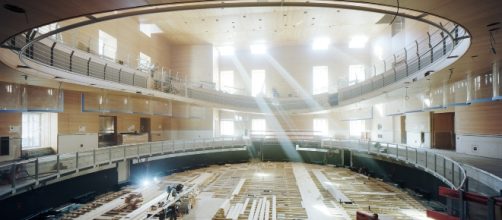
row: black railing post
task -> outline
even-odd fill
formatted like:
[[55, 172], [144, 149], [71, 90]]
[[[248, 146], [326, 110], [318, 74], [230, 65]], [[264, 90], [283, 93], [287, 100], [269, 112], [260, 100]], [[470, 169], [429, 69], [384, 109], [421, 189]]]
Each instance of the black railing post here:
[[56, 45], [56, 41], [55, 43], [54, 41], [51, 47], [50, 56], [50, 65], [53, 66], [54, 66], [54, 49]]
[[87, 62], [87, 76], [91, 75], [90, 74], [90, 66], [91, 58], [90, 56]]
[[446, 55], [446, 37], [444, 36], [444, 32], [442, 32], [440, 33], [441, 37], [441, 39], [443, 48], [442, 52], [443, 50], [443, 55]]
[[430, 58], [431, 63], [433, 63], [433, 57], [434, 57], [432, 45], [431, 41], [431, 37], [429, 32], [427, 32], [428, 38], [428, 44], [431, 55]]
[[419, 51], [419, 47], [418, 42], [419, 41], [415, 40], [416, 48], [416, 54], [418, 61], [418, 70], [422, 69], [421, 68], [421, 61]]
[[121, 74], [122, 68], [120, 68], [118, 74], [118, 81], [120, 84], [121, 80]]
[[103, 72], [104, 70], [103, 75], [103, 79], [106, 79], [106, 75], [107, 63], [104, 65], [104, 68]]
[[71, 73], [72, 69], [72, 65], [73, 57], [75, 51], [73, 51], [70, 53], [69, 62], [69, 70]]

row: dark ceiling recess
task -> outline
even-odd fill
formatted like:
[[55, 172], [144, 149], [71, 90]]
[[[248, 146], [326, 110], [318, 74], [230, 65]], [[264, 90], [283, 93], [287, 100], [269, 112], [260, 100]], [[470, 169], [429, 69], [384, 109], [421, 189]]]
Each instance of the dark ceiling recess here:
[[26, 13], [26, 10], [18, 6], [10, 4], [5, 4], [3, 5], [4, 9], [5, 9], [15, 13]]

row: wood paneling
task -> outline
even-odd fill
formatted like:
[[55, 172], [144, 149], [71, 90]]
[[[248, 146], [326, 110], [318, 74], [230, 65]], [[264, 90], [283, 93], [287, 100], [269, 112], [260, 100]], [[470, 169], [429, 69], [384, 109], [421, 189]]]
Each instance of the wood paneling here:
[[64, 96], [64, 112], [58, 114], [58, 133], [61, 134], [87, 133], [97, 133], [99, 129], [99, 113], [83, 112], [81, 110], [81, 93], [72, 91], [65, 91]]
[[[19, 137], [21, 136], [21, 132], [22, 114], [21, 112], [1, 112], [0, 115], [0, 136], [4, 136]], [[10, 132], [10, 127], [13, 126], [16, 131], [17, 128], [18, 132]]]
[[137, 130], [139, 133], [140, 125], [140, 115], [126, 114], [118, 114], [117, 117], [117, 132], [120, 133], [136, 132]]
[[481, 103], [455, 109], [456, 115], [455, 123], [456, 125], [456, 134], [465, 134], [488, 135], [502, 135], [502, 102], [490, 102], [488, 103]]
[[436, 113], [432, 114], [432, 147], [437, 149], [441, 149], [454, 150], [455, 146], [454, 119], [455, 113], [451, 112], [446, 113]]

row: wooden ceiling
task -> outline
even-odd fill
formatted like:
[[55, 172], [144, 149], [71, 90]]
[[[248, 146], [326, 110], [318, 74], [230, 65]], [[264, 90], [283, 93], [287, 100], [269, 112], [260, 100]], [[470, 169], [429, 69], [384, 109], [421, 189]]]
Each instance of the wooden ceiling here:
[[255, 42], [265, 41], [267, 44], [277, 46], [292, 44], [298, 45], [311, 43], [316, 37], [327, 37], [334, 43], [348, 43], [353, 35], [364, 35], [370, 37], [386, 28], [390, 29], [387, 23], [377, 24], [384, 15], [379, 13], [366, 12], [346, 9], [341, 9], [306, 7], [250, 7], [248, 8], [222, 8], [181, 11], [142, 15], [137, 17], [140, 23], [157, 24], [163, 31], [162, 35], [172, 44], [196, 44], [231, 45], [246, 47]]

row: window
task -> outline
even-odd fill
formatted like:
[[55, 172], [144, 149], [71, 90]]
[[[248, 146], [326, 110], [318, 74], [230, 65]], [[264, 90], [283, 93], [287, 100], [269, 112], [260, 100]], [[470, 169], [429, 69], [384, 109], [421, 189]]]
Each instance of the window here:
[[234, 93], [234, 72], [232, 71], [221, 71], [220, 74], [220, 90], [229, 93]]
[[319, 94], [322, 93], [327, 93], [328, 91], [328, 67], [326, 66], [314, 66], [313, 69], [313, 95]]
[[98, 49], [99, 55], [101, 55], [105, 57], [110, 59], [115, 60], [116, 56], [117, 46], [117, 39], [103, 31], [99, 30], [99, 36]]
[[314, 135], [323, 136], [328, 136], [329, 133], [328, 124], [327, 120], [324, 118], [315, 118], [313, 121], [313, 125]]
[[365, 72], [364, 65], [350, 65], [349, 68], [349, 86], [365, 80]]
[[252, 96], [256, 97], [258, 95], [264, 95], [265, 93], [265, 70], [252, 70]]
[[148, 71], [152, 68], [151, 61], [151, 57], [141, 52], [140, 52], [139, 56], [138, 65], [138, 69], [142, 71]]
[[[38, 28], [38, 32], [41, 34], [45, 34], [58, 29], [60, 27], [58, 23], [52, 23], [47, 25], [46, 25]], [[62, 37], [61, 33], [58, 33], [58, 34], [50, 36], [52, 38], [56, 40], [62, 41]]]
[[35, 148], [56, 146], [57, 136], [57, 113], [44, 113], [28, 112], [22, 114], [22, 148], [25, 149]]
[[254, 135], [264, 135], [266, 130], [266, 120], [264, 119], [252, 119], [251, 124], [251, 133]]
[[352, 137], [362, 138], [363, 131], [364, 133], [365, 131], [365, 121], [363, 120], [355, 120], [349, 122], [349, 135]]
[[228, 120], [222, 120], [224, 121], [220, 121], [220, 132], [222, 136], [233, 136], [234, 134], [234, 121]]

